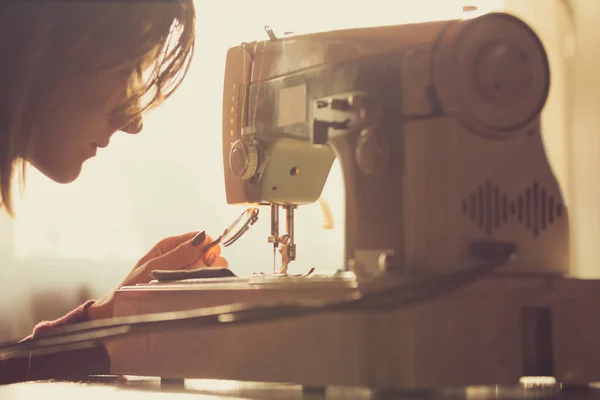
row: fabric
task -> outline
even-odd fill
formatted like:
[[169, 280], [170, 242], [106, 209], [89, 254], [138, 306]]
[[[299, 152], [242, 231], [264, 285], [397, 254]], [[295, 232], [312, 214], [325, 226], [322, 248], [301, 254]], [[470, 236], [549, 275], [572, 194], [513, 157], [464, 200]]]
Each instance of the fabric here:
[[151, 276], [160, 282], [164, 282], [177, 281], [191, 279], [199, 279], [220, 278], [237, 277], [229, 268], [209, 268], [203, 267], [195, 270], [154, 270], [151, 272]]
[[[4, 384], [35, 380], [44, 380], [51, 379], [72, 381], [85, 379], [88, 375], [97, 375], [108, 374], [110, 369], [110, 360], [104, 345], [93, 348], [46, 355], [40, 355], [8, 360], [0, 360], [0, 384]], [[36, 325], [31, 335], [22, 340], [28, 340], [43, 332], [47, 332], [57, 327], [90, 321], [87, 309], [95, 302], [91, 300], [86, 302], [64, 316], [54, 321], [43, 321]]]

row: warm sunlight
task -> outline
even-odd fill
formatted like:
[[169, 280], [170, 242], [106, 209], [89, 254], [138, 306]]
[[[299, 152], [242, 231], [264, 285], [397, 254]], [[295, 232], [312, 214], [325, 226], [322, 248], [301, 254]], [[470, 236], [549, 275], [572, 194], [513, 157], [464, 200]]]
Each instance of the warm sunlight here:
[[[165, 236], [203, 229], [215, 237], [241, 212], [240, 207], [225, 204], [221, 148], [221, 103], [225, 54], [227, 49], [242, 42], [266, 38], [263, 26], [270, 25], [277, 35], [338, 29], [450, 19], [503, 9], [505, 0], [436, 0], [406, 1], [372, 0], [368, 2], [328, 1], [305, 0], [300, 7], [293, 1], [255, 0], [250, 10], [244, 1], [205, 0], [197, 2], [197, 48], [189, 75], [173, 98], [146, 118], [144, 131], [138, 135], [115, 134], [108, 149], [101, 149], [97, 157], [86, 162], [81, 178], [74, 183], [64, 186], [53, 183], [32, 169], [28, 170], [28, 183], [25, 197], [17, 203], [18, 218], [14, 222], [0, 221], [2, 241], [0, 252], [3, 262], [14, 267], [2, 271], [2, 308], [28, 309], [26, 294], [38, 290], [72, 293], [85, 285], [96, 294], [112, 288], [125, 276], [135, 261], [157, 241]], [[342, 266], [343, 236], [343, 201], [340, 168], [335, 164], [323, 193], [331, 208], [335, 223], [334, 230], [323, 230], [323, 218], [318, 204], [302, 207], [297, 212], [296, 229], [297, 259], [290, 267], [290, 273], [303, 272], [314, 266], [321, 272], [334, 271]], [[267, 241], [269, 230], [268, 209], [264, 208], [258, 223], [237, 243], [223, 252], [235, 273], [243, 275], [261, 271], [269, 272], [273, 269], [272, 248]], [[25, 312], [19, 317], [15, 316], [14, 330], [36, 318]], [[477, 11], [466, 14], [462, 10], [465, 5], [478, 6]], [[562, 137], [553, 139], [561, 144]]]
[[[14, 227], [16, 257], [20, 258], [45, 257], [90, 259], [98, 262], [116, 259], [134, 260], [162, 236], [190, 230], [206, 229], [216, 236], [240, 209], [225, 204], [221, 169], [220, 136], [220, 109], [224, 55], [227, 48], [242, 41], [265, 38], [263, 25], [271, 25], [276, 32], [309, 32], [356, 27], [397, 24], [456, 18], [461, 15], [464, 1], [450, 0], [432, 2], [378, 1], [350, 5], [339, 1], [319, 2], [310, 0], [293, 12], [284, 11], [280, 2], [260, 1], [254, 3], [252, 19], [245, 13], [231, 14], [232, 4], [227, 2], [198, 1], [198, 45], [190, 75], [174, 98], [147, 118], [143, 133], [134, 138], [118, 133], [109, 147], [87, 163], [80, 180], [67, 186], [57, 186], [31, 169], [28, 173], [28, 190], [18, 209], [19, 215]], [[311, 265], [321, 269], [336, 270], [341, 264], [342, 227], [341, 218], [340, 172], [336, 165], [324, 194], [333, 209], [336, 225], [334, 232], [323, 231], [318, 205], [300, 208], [297, 228], [298, 261], [292, 268], [308, 269]], [[226, 254], [232, 266], [242, 273], [268, 270], [272, 263], [270, 249], [266, 241], [268, 219], [264, 217], [248, 236]], [[479, 1], [480, 10], [499, 8], [501, 1]], [[248, 263], [248, 254], [252, 248], [252, 262]]]

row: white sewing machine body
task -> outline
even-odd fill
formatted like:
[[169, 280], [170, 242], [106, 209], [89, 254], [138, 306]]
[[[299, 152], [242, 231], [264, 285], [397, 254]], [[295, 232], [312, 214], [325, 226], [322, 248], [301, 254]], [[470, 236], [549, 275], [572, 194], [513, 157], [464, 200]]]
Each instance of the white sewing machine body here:
[[309, 386], [347, 385], [376, 388], [415, 389], [517, 383], [522, 376], [551, 376], [563, 383], [600, 382], [600, 323], [589, 317], [600, 302], [600, 281], [569, 278], [569, 222], [561, 191], [545, 156], [538, 119], [547, 97], [550, 74], [545, 52], [537, 36], [521, 21], [505, 14], [490, 14], [474, 19], [330, 32], [246, 44], [229, 50], [225, 75], [223, 123], [224, 171], [228, 203], [296, 207], [318, 200], [335, 156], [342, 165], [346, 202], [345, 271], [342, 275], [301, 277], [277, 276], [179, 281], [120, 288], [116, 296], [115, 316], [171, 311], [236, 303], [259, 304], [275, 300], [332, 299], [351, 293], [367, 293], [382, 286], [458, 272], [469, 266], [495, 262], [500, 246], [515, 246], [516, 258], [492, 273], [457, 291], [391, 310], [320, 314], [238, 327], [161, 332], [111, 343], [112, 373], [173, 378], [207, 378], [298, 383]]

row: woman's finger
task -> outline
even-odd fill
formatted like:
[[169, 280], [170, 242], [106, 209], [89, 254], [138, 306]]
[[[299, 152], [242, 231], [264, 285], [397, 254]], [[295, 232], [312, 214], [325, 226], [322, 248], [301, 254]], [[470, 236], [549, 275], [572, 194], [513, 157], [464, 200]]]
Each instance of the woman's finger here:
[[228, 268], [228, 263], [226, 259], [222, 257], [217, 257], [213, 264], [209, 265], [205, 263], [202, 259], [202, 258], [182, 268], [182, 269], [189, 270], [193, 270], [201, 268], [215, 267], [224, 268]]
[[137, 262], [136, 267], [143, 265], [152, 259], [159, 257], [173, 250], [182, 243], [191, 240], [203, 232], [195, 231], [165, 238], [160, 241]]
[[229, 267], [228, 262], [224, 257], [218, 257], [212, 267], [216, 267], [227, 268]]
[[[182, 244], [195, 238], [200, 237], [203, 233], [205, 236], [205, 231], [193, 231], [195, 232], [190, 232], [179, 235], [168, 237], [159, 241], [156, 246], [160, 249], [162, 254], [165, 254], [173, 250]], [[205, 238], [200, 238], [203, 243], [205, 240]]]
[[148, 261], [145, 267], [150, 269], [169, 270], [181, 269], [188, 265], [196, 262], [202, 258], [205, 264], [210, 264], [210, 261], [216, 261], [220, 253], [220, 246], [213, 247], [209, 252], [204, 253], [204, 247], [214, 239], [209, 236], [202, 233], [187, 241], [182, 243], [167, 253]]

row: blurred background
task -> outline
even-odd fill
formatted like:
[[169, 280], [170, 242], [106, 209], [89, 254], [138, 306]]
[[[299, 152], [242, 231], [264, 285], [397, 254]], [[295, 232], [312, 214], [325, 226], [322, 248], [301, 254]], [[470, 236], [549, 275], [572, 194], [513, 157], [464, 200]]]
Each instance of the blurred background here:
[[[543, 116], [543, 134], [550, 160], [567, 198], [572, 220], [573, 254], [572, 270], [578, 275], [590, 277], [599, 275], [600, 190], [596, 189], [600, 172], [600, 134], [595, 129], [599, 107], [600, 79], [595, 77], [600, 68], [600, 52], [597, 48], [600, 31], [596, 26], [600, 16], [600, 0], [419, 0], [322, 1], [260, 0], [197, 0], [197, 49], [189, 75], [175, 96], [146, 118], [144, 131], [136, 137], [117, 132], [109, 147], [87, 162], [79, 180], [69, 185], [57, 185], [32, 169], [28, 170], [26, 191], [17, 204], [17, 219], [11, 220], [0, 214], [0, 340], [18, 339], [29, 334], [34, 324], [44, 319], [55, 319], [87, 299], [102, 295], [121, 281], [140, 257], [163, 237], [203, 229], [215, 237], [241, 212], [243, 208], [226, 205], [222, 172], [221, 127], [222, 78], [227, 49], [241, 42], [266, 39], [263, 26], [269, 25], [280, 35], [288, 31], [301, 32], [451, 19], [464, 15], [463, 6], [477, 6], [475, 13], [506, 10], [522, 18], [534, 28], [543, 40], [551, 61], [552, 85], [550, 99]], [[343, 236], [343, 186], [339, 166], [335, 163], [323, 195], [332, 209], [335, 225], [334, 230], [324, 230], [321, 212], [317, 204], [299, 208], [296, 222], [297, 260], [291, 267], [291, 272], [303, 272], [314, 266], [321, 272], [334, 271], [342, 266]], [[272, 248], [267, 242], [269, 218], [263, 217], [240, 241], [223, 252], [233, 271], [240, 275], [272, 271]]]

